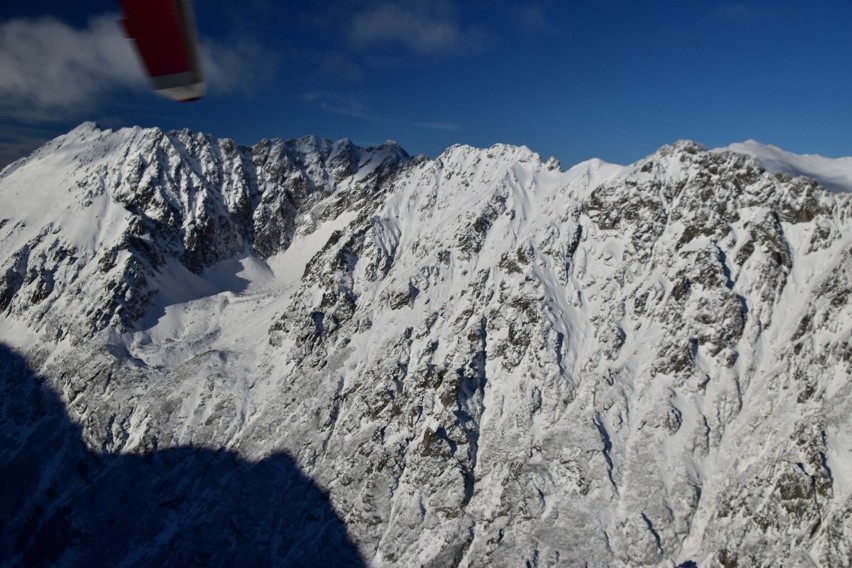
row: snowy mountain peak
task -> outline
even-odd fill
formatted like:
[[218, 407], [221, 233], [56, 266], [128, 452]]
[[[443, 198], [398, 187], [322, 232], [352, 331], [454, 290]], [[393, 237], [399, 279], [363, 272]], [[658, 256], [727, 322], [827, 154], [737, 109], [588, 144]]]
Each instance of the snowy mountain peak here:
[[468, 145], [460, 144], [453, 145], [443, 152], [438, 158], [449, 163], [465, 161], [467, 159], [480, 160], [484, 159], [511, 162], [530, 162], [541, 163], [541, 157], [535, 152], [525, 146], [520, 146], [499, 143], [493, 145], [488, 148], [479, 148]]
[[672, 144], [661, 147], [656, 153], [662, 155], [667, 155], [680, 153], [693, 154], [703, 152], [707, 149], [698, 142], [686, 139], [681, 139]]
[[66, 136], [70, 137], [83, 136], [89, 133], [95, 132], [99, 132], [104, 131], [97, 122], [93, 121], [85, 121], [80, 124], [76, 127], [69, 131]]

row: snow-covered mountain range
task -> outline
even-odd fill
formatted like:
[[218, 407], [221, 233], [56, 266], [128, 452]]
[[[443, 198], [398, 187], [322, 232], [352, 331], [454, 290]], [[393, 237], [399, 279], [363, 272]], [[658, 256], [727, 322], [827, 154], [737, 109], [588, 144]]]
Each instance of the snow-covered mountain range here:
[[243, 146], [202, 134], [135, 128], [110, 132], [88, 122], [0, 172], [0, 484], [0, 556], [8, 565], [228, 565], [513, 566], [849, 566], [852, 548], [852, 160], [799, 156], [751, 141], [712, 151], [682, 140], [626, 167], [590, 160], [567, 170], [521, 146], [452, 147], [436, 158], [411, 157], [392, 141], [373, 149], [312, 138]]

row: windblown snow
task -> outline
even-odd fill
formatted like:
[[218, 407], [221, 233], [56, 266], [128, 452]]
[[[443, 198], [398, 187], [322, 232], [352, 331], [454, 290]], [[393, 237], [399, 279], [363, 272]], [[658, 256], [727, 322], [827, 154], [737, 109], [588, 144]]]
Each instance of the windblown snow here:
[[[626, 167], [593, 160], [566, 169], [522, 146], [451, 147], [435, 159], [411, 157], [392, 141], [373, 149], [313, 138], [264, 141], [250, 148], [202, 134], [136, 128], [109, 131], [88, 122], [0, 172], [0, 339], [57, 393], [87, 448], [103, 455], [143, 455], [187, 447], [229, 451], [252, 464], [285, 453], [323, 491], [363, 562], [372, 566], [849, 566], [852, 555], [852, 160], [799, 156], [751, 141], [712, 151], [682, 140]], [[47, 471], [23, 502], [7, 496], [2, 556], [22, 563], [61, 516], [73, 531], [85, 533], [91, 521], [68, 512], [69, 495], [95, 482], [82, 476], [59, 498], [49, 490], [63, 470]], [[145, 537], [155, 552], [139, 557], [137, 541], [109, 546], [109, 563], [180, 562], [185, 544], [170, 525], [153, 525]], [[21, 418], [0, 454], [4, 479], [25, 467], [22, 448], [48, 447], [35, 418]], [[95, 558], [83, 540], [67, 538], [53, 557], [65, 565], [85, 565]], [[286, 524], [294, 547], [317, 541], [317, 524]], [[17, 403], [4, 394], [2, 409], [9, 417]]]
[[816, 155], [798, 155], [787, 152], [776, 146], [762, 144], [754, 140], [749, 140], [745, 142], [733, 144], [719, 151], [730, 151], [751, 156], [757, 159], [767, 171], [785, 173], [795, 176], [802, 176], [814, 179], [822, 186], [832, 191], [852, 193], [852, 157], [834, 159]]

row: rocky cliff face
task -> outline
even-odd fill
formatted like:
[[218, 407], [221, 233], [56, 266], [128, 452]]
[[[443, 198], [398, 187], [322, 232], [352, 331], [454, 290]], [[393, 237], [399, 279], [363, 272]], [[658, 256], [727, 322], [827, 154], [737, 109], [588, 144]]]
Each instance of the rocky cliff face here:
[[[327, 497], [363, 561], [371, 565], [522, 565], [706, 566], [847, 565], [852, 554], [852, 355], [852, 199], [809, 180], [767, 171], [756, 158], [679, 141], [626, 168], [591, 160], [565, 171], [524, 148], [499, 145], [484, 150], [455, 145], [434, 160], [411, 158], [393, 143], [366, 149], [309, 138], [244, 147], [202, 135], [136, 129], [111, 132], [84, 125], [0, 173], [0, 338], [58, 394], [87, 448], [101, 456], [154, 455], [189, 447], [227, 451], [252, 464], [285, 454]], [[18, 520], [8, 535], [31, 533], [51, 522], [63, 501], [45, 492], [53, 473], [45, 470], [41, 486], [30, 489], [31, 525]], [[12, 447], [39, 447], [29, 419], [21, 419]], [[3, 540], [4, 556], [21, 558], [34, 543]], [[0, 452], [4, 470], [20, 467], [19, 452]], [[155, 540], [163, 550], [180, 549], [164, 527]], [[289, 524], [287, 531], [310, 536], [314, 525]], [[71, 544], [55, 557], [75, 563]], [[89, 481], [68, 482], [83, 491]]]

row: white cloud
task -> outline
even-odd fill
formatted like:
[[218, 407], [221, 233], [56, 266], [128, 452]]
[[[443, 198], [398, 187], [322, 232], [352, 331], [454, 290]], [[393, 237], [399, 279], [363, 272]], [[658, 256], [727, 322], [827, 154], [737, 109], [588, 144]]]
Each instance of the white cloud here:
[[[115, 15], [104, 15], [91, 20], [86, 29], [77, 29], [53, 18], [9, 20], [0, 25], [0, 114], [23, 120], [36, 121], [60, 118], [82, 108], [96, 107], [109, 94], [129, 89], [141, 92], [149, 88], [142, 68], [129, 40], [125, 36]], [[202, 66], [208, 86], [214, 91], [253, 91], [257, 84], [264, 82], [274, 73], [275, 59], [268, 51], [249, 41], [235, 41], [226, 46], [202, 40]]]
[[88, 29], [78, 30], [52, 18], [29, 20], [11, 20], [0, 24], [0, 96], [6, 101], [4, 106], [13, 107], [21, 106], [22, 113], [53, 109], [59, 110], [81, 105], [87, 105], [107, 92], [119, 88], [144, 86], [144, 79], [130, 46], [119, 28], [115, 17], [103, 16], [91, 21]]
[[356, 46], [366, 48], [382, 44], [401, 45], [415, 52], [426, 55], [450, 55], [481, 51], [489, 41], [489, 34], [481, 27], [466, 27], [462, 25], [453, 4], [447, 1], [416, 1], [394, 0], [374, 3], [351, 20], [348, 30], [348, 38]]

